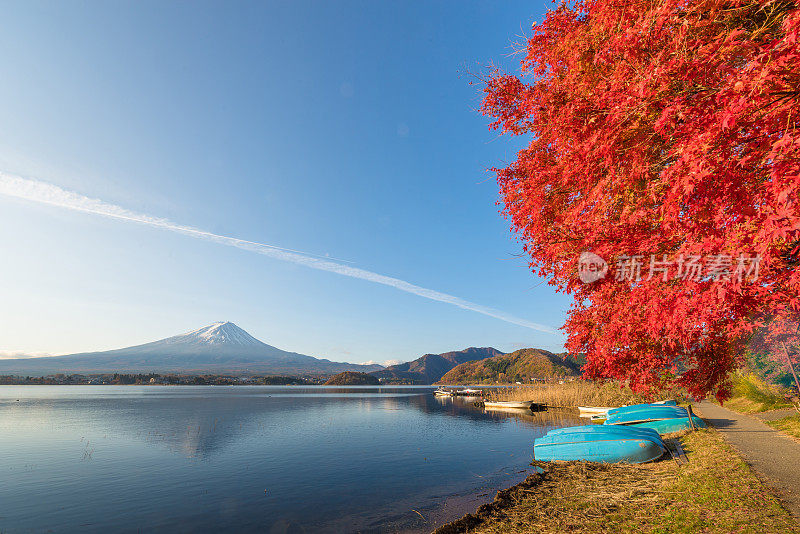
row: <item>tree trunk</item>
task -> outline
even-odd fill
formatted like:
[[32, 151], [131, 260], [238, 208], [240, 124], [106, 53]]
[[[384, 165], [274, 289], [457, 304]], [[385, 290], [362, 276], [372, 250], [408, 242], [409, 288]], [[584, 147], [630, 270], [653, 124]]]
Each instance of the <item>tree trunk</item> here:
[[786, 359], [789, 367], [794, 378], [795, 384], [797, 388], [797, 396], [800, 396], [800, 382], [796, 373], [790, 357], [788, 351], [784, 342], [781, 342]]

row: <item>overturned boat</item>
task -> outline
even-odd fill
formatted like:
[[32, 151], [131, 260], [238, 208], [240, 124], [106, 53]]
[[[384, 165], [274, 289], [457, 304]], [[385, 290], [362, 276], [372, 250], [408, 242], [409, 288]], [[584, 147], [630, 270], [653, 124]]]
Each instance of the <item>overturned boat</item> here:
[[612, 413], [622, 410], [635, 409], [653, 406], [677, 406], [677, 401], [670, 399], [668, 400], [663, 400], [645, 404], [627, 405], [620, 407], [583, 406], [578, 407], [580, 417], [597, 419], [598, 418], [603, 418]]
[[618, 408], [609, 411], [604, 425], [626, 425], [679, 418], [687, 418], [689, 415], [687, 410], [681, 407], [664, 405], [641, 405]]
[[553, 430], [534, 441], [534, 459], [545, 461], [588, 461], [608, 463], [642, 463], [657, 460], [669, 451], [656, 430], [623, 426], [587, 425], [585, 426], [569, 427]]
[[656, 430], [661, 435], [682, 431], [702, 428], [706, 428], [706, 424], [704, 420], [696, 416], [692, 416], [691, 419], [688, 417], [682, 417], [658, 420], [632, 424], [627, 428], [644, 428]]

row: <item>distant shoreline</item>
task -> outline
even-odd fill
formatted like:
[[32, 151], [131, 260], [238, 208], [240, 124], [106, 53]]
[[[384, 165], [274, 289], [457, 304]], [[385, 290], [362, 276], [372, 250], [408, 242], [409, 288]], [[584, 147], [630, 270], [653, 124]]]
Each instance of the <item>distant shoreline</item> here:
[[13, 375], [0, 375], [0, 385], [96, 385], [100, 386], [131, 385], [166, 386], [209, 385], [322, 385], [328, 378], [324, 376], [245, 376], [202, 374], [115, 373], [103, 373], [101, 374], [56, 374], [38, 377]]
[[[293, 377], [289, 376], [246, 376], [187, 374], [174, 375], [110, 373], [88, 375], [78, 374], [58, 374], [41, 377], [9, 375], [0, 375], [0, 386], [7, 385], [32, 385], [43, 386], [64, 385], [87, 386], [196, 386], [200, 385], [233, 386], [273, 386], [278, 385], [301, 386], [324, 386], [330, 376]], [[399, 384], [383, 382], [377, 384], [369, 384], [370, 387], [390, 386], [397, 387], [411, 385], [421, 387], [436, 387], [428, 384]], [[339, 384], [338, 387], [347, 387], [347, 384]]]

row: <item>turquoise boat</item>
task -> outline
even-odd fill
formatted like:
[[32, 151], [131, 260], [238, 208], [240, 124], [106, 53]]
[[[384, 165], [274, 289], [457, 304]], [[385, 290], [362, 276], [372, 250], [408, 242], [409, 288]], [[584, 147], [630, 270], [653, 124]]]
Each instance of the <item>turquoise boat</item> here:
[[603, 425], [626, 425], [678, 418], [688, 418], [688, 413], [685, 408], [672, 406], [646, 406], [627, 410], [620, 410], [614, 413], [610, 413]]
[[[680, 418], [674, 418], [633, 424], [628, 426], [620, 426], [623, 428], [630, 428], [651, 429], [657, 431], [660, 435], [687, 430], [693, 429], [687, 416]], [[691, 418], [695, 428], [705, 428], [706, 424], [701, 418], [694, 416]]]
[[645, 409], [656, 408], [670, 408], [675, 409], [679, 408], [676, 404], [655, 403], [651, 404], [641, 404], [631, 405], [614, 408], [608, 410], [608, 415], [612, 415], [618, 413], [628, 412], [641, 410]]
[[666, 446], [656, 431], [650, 429], [615, 426], [589, 425], [578, 427], [570, 427], [554, 430], [534, 441], [534, 459], [545, 461], [588, 461], [608, 463], [641, 463], [656, 460], [667, 452]]
[[643, 436], [661, 439], [657, 431], [647, 428], [638, 428], [634, 426], [616, 425], [608, 426], [593, 424], [594, 425], [573, 426], [554, 429], [548, 432], [547, 435], [554, 435], [568, 433], [596, 433], [616, 435], [616, 434], [625, 435], [636, 433]]

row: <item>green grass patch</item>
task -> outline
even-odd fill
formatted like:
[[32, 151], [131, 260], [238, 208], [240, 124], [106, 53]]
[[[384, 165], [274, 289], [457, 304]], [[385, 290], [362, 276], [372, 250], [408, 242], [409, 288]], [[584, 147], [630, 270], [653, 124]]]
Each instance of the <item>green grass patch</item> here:
[[800, 439], [800, 414], [797, 415], [792, 415], [773, 421], [766, 421], [766, 424], [795, 438]]
[[743, 460], [722, 439], [714, 429], [690, 433], [681, 439], [690, 463], [679, 466], [673, 459], [642, 465], [602, 464], [579, 462], [536, 463], [547, 470], [543, 477], [530, 477], [525, 483], [499, 494], [494, 503], [483, 507], [475, 514], [440, 529], [441, 533], [468, 532], [478, 534], [519, 534], [533, 532], [570, 532], [585, 533], [608, 532], [687, 533], [703, 532], [716, 533], [742, 532], [763, 533], [800, 532], [800, 527], [778, 500], [759, 480]]
[[725, 407], [741, 413], [755, 413], [793, 406], [784, 397], [779, 387], [768, 383], [752, 374], [737, 374], [733, 379], [733, 397], [724, 403]]

